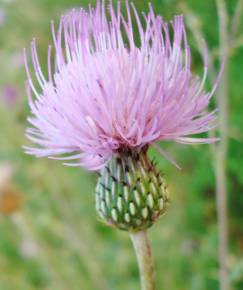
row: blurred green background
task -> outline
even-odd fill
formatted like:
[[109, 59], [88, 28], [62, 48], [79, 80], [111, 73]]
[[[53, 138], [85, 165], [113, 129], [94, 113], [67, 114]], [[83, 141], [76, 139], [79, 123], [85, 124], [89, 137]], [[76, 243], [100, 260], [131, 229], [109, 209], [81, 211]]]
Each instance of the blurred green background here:
[[[137, 266], [131, 243], [127, 234], [107, 227], [100, 222], [95, 212], [94, 193], [96, 175], [84, 171], [78, 168], [66, 168], [58, 161], [50, 161], [46, 159], [36, 159], [23, 153], [21, 146], [28, 143], [24, 135], [28, 111], [27, 98], [24, 90], [25, 76], [22, 53], [24, 47], [28, 47], [32, 38], [36, 37], [41, 61], [45, 66], [47, 46], [51, 43], [50, 20], [53, 19], [57, 22], [60, 15], [73, 7], [84, 6], [95, 1], [74, 0], [0, 0], [0, 242], [0, 290], [87, 290], [91, 289], [104, 290], [139, 290]], [[210, 146], [186, 146], [170, 143], [164, 145], [183, 168], [179, 171], [157, 154], [158, 165], [165, 174], [169, 183], [173, 201], [168, 213], [149, 231], [156, 262], [158, 290], [219, 290], [217, 249], [218, 245], [215, 187], [215, 177]], [[242, 16], [237, 24], [238, 28], [230, 40], [228, 109], [229, 113], [229, 147], [227, 157], [227, 172], [229, 240], [229, 254], [227, 258], [231, 290], [243, 290], [243, 135], [242, 131], [243, 119], [243, 23]], [[193, 69], [197, 73], [202, 73], [202, 63], [196, 38], [202, 34], [208, 44], [213, 62], [217, 69], [219, 46], [219, 37], [218, 20], [215, 1], [211, 0], [188, 1], [170, 0], [151, 0], [155, 10], [169, 20], [176, 14], [185, 14], [193, 57]], [[238, 1], [226, 1], [230, 25], [234, 16]], [[136, 0], [135, 3], [139, 10], [147, 11], [147, 1]]]

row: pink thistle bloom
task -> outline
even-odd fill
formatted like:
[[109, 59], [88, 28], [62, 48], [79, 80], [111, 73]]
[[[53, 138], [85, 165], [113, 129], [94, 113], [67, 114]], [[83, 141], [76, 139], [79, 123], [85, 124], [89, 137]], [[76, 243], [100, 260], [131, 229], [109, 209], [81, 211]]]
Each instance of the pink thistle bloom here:
[[[27, 89], [32, 116], [27, 119], [32, 127], [27, 129], [27, 137], [38, 146], [34, 148], [24, 147], [27, 153], [40, 157], [46, 156], [64, 160], [79, 160], [68, 165], [82, 166], [92, 170], [98, 170], [111, 158], [113, 154], [124, 148], [138, 150], [148, 145], [152, 145], [159, 141], [173, 140], [177, 142], [189, 144], [214, 142], [217, 138], [196, 138], [191, 135], [207, 132], [216, 126], [216, 111], [207, 112], [207, 107], [215, 91], [218, 80], [214, 84], [212, 91], [206, 92], [203, 87], [207, 76], [207, 53], [205, 48], [204, 67], [204, 73], [202, 78], [193, 75], [191, 69], [191, 54], [182, 16], [176, 16], [170, 25], [164, 21], [161, 16], [156, 16], [150, 4], [148, 14], [139, 15], [133, 4], [126, 3], [126, 16], [122, 15], [119, 2], [115, 10], [110, 3], [108, 11], [106, 11], [104, 2], [98, 2], [95, 8], [90, 7], [88, 11], [81, 9], [74, 10], [61, 17], [57, 33], [52, 22], [53, 39], [55, 50], [55, 69], [53, 73], [52, 65], [51, 46], [48, 50], [48, 79], [42, 73], [37, 54], [35, 40], [31, 44], [32, 59], [36, 79], [39, 84], [39, 90], [35, 87], [26, 62], [28, 81]], [[135, 16], [139, 39], [136, 44], [134, 29], [132, 23], [132, 14]], [[172, 31], [174, 37], [169, 37]]]

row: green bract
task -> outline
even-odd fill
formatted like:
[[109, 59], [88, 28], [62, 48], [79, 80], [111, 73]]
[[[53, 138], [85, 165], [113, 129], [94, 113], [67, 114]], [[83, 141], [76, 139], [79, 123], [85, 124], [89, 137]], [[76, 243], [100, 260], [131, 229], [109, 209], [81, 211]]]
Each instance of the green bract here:
[[114, 155], [112, 159], [101, 171], [96, 190], [96, 204], [97, 210], [101, 217], [109, 224], [122, 230], [131, 231], [138, 231], [150, 227], [166, 210], [169, 204], [169, 195], [166, 183], [160, 172], [156, 169], [154, 163], [150, 161], [147, 155], [147, 148], [140, 151], [125, 150]]

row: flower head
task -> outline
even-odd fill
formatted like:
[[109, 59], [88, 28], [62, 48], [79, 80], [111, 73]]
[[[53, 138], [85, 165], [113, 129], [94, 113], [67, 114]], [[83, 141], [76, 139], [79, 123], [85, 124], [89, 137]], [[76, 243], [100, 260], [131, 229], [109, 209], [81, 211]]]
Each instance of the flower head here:
[[[48, 78], [43, 75], [38, 59], [35, 42], [32, 42], [32, 60], [36, 78], [39, 84], [39, 90], [34, 85], [27, 65], [28, 84], [27, 88], [32, 116], [27, 119], [32, 126], [27, 131], [27, 135], [30, 140], [37, 144], [38, 148], [26, 148], [26, 151], [39, 157], [47, 156], [67, 160], [78, 160], [74, 165], [79, 165], [94, 170], [99, 169], [118, 152], [124, 150], [139, 150], [158, 141], [172, 140], [182, 143], [206, 143], [215, 141], [215, 139], [199, 138], [190, 137], [191, 135], [206, 132], [215, 127], [216, 111], [208, 112], [206, 110], [216, 86], [209, 92], [204, 91], [204, 85], [207, 74], [207, 55], [205, 51], [203, 79], [193, 75], [191, 69], [191, 55], [182, 16], [176, 16], [171, 24], [166, 23], [161, 16], [157, 16], [150, 5], [148, 14], [139, 15], [136, 9], [132, 3], [126, 2], [126, 15], [122, 15], [119, 1], [116, 9], [110, 4], [107, 11], [104, 2], [98, 2], [95, 8], [90, 7], [88, 11], [81, 9], [74, 10], [61, 17], [59, 27], [56, 33], [52, 23], [52, 28], [55, 53], [54, 60], [56, 68], [53, 72], [51, 46], [48, 51]], [[132, 24], [132, 15], [136, 22], [136, 30]], [[138, 31], [139, 38], [137, 41], [135, 30]], [[61, 157], [62, 153], [69, 155]]]

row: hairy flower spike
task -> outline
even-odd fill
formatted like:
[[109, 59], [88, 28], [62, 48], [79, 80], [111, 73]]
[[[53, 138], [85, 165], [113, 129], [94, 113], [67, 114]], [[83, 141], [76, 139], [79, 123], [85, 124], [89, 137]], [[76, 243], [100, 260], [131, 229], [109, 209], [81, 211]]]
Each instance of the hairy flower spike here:
[[[55, 71], [51, 66], [51, 48], [48, 49], [48, 79], [42, 72], [37, 55], [35, 39], [31, 44], [32, 60], [36, 76], [41, 92], [35, 87], [26, 62], [28, 81], [27, 89], [32, 116], [27, 119], [33, 128], [27, 129], [27, 137], [33, 142], [37, 144], [39, 148], [32, 148], [26, 147], [26, 151], [39, 157], [47, 156], [64, 160], [69, 165], [83, 166], [89, 169], [96, 170], [102, 168], [112, 157], [116, 152], [124, 147], [136, 149], [158, 141], [173, 140], [182, 143], [206, 143], [216, 141], [212, 139], [187, 137], [191, 135], [209, 131], [215, 126], [215, 112], [209, 112], [205, 111], [214, 92], [216, 84], [211, 92], [204, 92], [203, 87], [207, 73], [207, 57], [205, 52], [205, 70], [202, 82], [198, 76], [193, 76], [190, 69], [191, 57], [182, 16], [176, 16], [171, 26], [174, 36], [170, 37], [170, 25], [163, 21], [161, 16], [156, 16], [150, 4], [148, 14], [143, 16], [145, 22], [144, 26], [134, 5], [126, 1], [127, 16], [122, 15], [119, 2], [116, 11], [110, 3], [107, 13], [105, 6], [105, 1], [98, 2], [96, 8], [90, 7], [88, 11], [81, 9], [75, 9], [61, 17], [59, 28], [56, 33], [52, 22], [52, 29], [55, 52]], [[134, 14], [140, 38], [139, 46], [136, 45], [132, 23], [132, 13]], [[60, 157], [61, 153], [69, 156]], [[69, 162], [77, 159], [76, 163]]]

